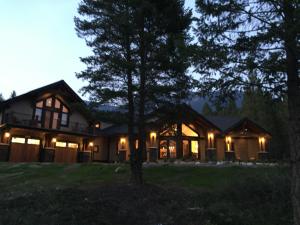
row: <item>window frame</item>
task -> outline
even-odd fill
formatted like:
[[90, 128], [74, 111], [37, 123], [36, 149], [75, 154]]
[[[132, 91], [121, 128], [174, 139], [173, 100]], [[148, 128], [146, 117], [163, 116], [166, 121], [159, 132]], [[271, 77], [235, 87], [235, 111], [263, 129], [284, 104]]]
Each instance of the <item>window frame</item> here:
[[[39, 120], [37, 120], [42, 126], [43, 128], [45, 121], [45, 113], [46, 111], [50, 111], [51, 112], [50, 123], [51, 124], [49, 129], [53, 129], [52, 127], [53, 121], [53, 116], [55, 112], [58, 113], [58, 117], [59, 123], [57, 124], [57, 128], [54, 129], [60, 129], [62, 127], [69, 127], [70, 117], [70, 108], [65, 104], [58, 98], [54, 96], [50, 96], [45, 98], [36, 100], [34, 105], [34, 109], [32, 118], [34, 121], [36, 117], [36, 113], [37, 109], [43, 110], [41, 116]], [[64, 114], [67, 116], [66, 121], [67, 122], [63, 124], [62, 121], [62, 114]], [[47, 106], [47, 100], [51, 98], [52, 100], [52, 104], [51, 106]], [[43, 105], [41, 109], [41, 107], [37, 107], [37, 105], [39, 102], [43, 102]], [[56, 106], [56, 102], [59, 101], [60, 105], [60, 106], [58, 109]], [[69, 112], [64, 112], [63, 108], [64, 108]]]

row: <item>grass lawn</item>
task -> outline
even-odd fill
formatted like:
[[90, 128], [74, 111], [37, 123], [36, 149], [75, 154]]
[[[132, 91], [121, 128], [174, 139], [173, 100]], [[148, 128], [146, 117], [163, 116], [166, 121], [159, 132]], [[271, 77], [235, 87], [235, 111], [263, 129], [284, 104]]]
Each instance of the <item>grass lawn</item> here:
[[0, 224], [7, 225], [13, 224], [24, 225], [47, 224], [56, 225], [125, 224], [138, 225], [149, 224], [218, 225], [262, 225], [275, 224], [286, 225], [291, 224], [291, 209], [289, 197], [289, 184], [288, 169], [281, 167], [259, 167], [255, 168], [235, 167], [227, 167], [223, 168], [215, 167], [163, 166], [144, 168], [145, 186], [137, 187], [128, 184], [130, 173], [128, 165], [88, 164], [59, 165], [51, 164], [15, 164], [1, 163], [0, 168]]

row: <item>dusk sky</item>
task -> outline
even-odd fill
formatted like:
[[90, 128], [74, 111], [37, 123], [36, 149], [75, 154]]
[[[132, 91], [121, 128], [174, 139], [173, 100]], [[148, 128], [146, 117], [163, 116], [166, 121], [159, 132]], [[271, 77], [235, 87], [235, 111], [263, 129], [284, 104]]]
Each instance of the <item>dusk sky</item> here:
[[[80, 62], [79, 57], [83, 57], [90, 54], [90, 49], [85, 45], [85, 41], [77, 37], [74, 27], [74, 23], [73, 19], [77, 12], [78, 4], [81, 0], [0, 0], [0, 25], [1, 29], [0, 42], [0, 75], [1, 79], [0, 86], [0, 91], [6, 99], [14, 89], [18, 95], [50, 83], [63, 79], [77, 92], [83, 86], [83, 82], [75, 77], [75, 72], [79, 72], [85, 68], [85, 65]], [[194, 0], [187, 0], [185, 4], [189, 7], [193, 6]]]

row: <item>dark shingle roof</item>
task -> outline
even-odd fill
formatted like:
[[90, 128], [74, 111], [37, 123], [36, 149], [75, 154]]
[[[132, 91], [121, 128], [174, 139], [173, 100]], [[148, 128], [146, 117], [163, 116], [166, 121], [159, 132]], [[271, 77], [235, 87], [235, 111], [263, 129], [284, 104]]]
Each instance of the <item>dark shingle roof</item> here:
[[223, 131], [224, 131], [238, 123], [240, 120], [241, 122], [241, 118], [237, 117], [223, 116], [206, 116], [207, 119], [218, 127]]

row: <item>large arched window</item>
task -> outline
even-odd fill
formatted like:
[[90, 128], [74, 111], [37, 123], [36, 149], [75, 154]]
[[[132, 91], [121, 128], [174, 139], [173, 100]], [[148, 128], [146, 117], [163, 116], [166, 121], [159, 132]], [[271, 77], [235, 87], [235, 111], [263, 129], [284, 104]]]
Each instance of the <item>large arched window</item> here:
[[68, 107], [63, 104], [60, 100], [54, 97], [50, 97], [36, 102], [34, 114], [34, 120], [39, 122], [43, 128], [59, 129], [61, 127], [67, 127], [69, 123], [69, 111]]

